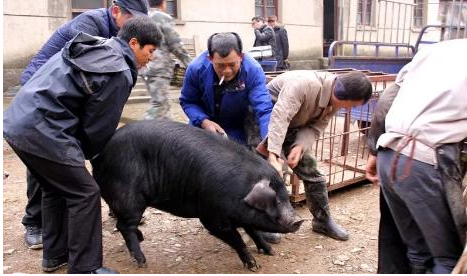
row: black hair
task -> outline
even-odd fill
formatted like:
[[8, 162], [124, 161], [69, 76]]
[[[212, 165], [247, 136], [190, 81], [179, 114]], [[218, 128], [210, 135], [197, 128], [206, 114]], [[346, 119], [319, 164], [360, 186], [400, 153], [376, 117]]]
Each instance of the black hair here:
[[365, 104], [372, 96], [372, 84], [370, 80], [364, 73], [360, 72], [350, 72], [344, 74], [338, 75], [336, 81], [340, 81], [345, 90], [345, 93], [339, 93], [339, 100], [349, 100], [356, 101], [363, 100]]
[[260, 21], [264, 23], [265, 22], [265, 18], [261, 16], [255, 16], [250, 20], [254, 21], [258, 21], [259, 22]]
[[151, 18], [147, 17], [136, 17], [132, 18], [126, 22], [118, 33], [118, 37], [128, 42], [133, 38], [136, 38], [139, 43], [141, 47], [143, 47], [148, 44], [152, 44], [159, 48], [162, 40], [162, 34], [159, 28], [156, 24]]
[[243, 50], [242, 42], [240, 37], [237, 33], [233, 32], [225, 32], [223, 33], [216, 33], [210, 36], [208, 40], [208, 46], [207, 44], [209, 55], [212, 57], [214, 53], [218, 53], [223, 58], [229, 55], [233, 49], [237, 54], [241, 55]]
[[148, 1], [151, 8], [152, 7], [158, 7], [162, 5], [162, 3], [166, 0], [150, 0]]

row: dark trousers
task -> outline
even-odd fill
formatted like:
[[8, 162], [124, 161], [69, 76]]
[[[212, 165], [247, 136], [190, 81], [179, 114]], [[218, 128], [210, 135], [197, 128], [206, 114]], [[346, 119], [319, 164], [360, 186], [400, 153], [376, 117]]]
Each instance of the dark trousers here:
[[[393, 183], [390, 177], [392, 162], [396, 155], [395, 151], [387, 149], [378, 151], [378, 171], [383, 193], [402, 239], [407, 248], [407, 255], [412, 267], [429, 269], [433, 267], [433, 273], [451, 273], [462, 252], [462, 244], [458, 237], [456, 228], [446, 199], [442, 180], [439, 172], [431, 165], [412, 159], [411, 171], [409, 176], [403, 179], [396, 178]], [[400, 177], [408, 161], [406, 156], [400, 155], [395, 174]]]
[[27, 194], [28, 202], [25, 209], [25, 215], [23, 216], [22, 223], [24, 226], [31, 225], [36, 225], [42, 228], [42, 189], [39, 183], [36, 178], [32, 175], [28, 168], [26, 177], [27, 183]]
[[37, 180], [43, 192], [42, 207], [43, 219], [42, 223], [43, 233], [43, 259], [57, 259], [68, 255], [68, 273], [75, 273], [91, 271], [102, 267], [102, 231], [100, 189], [85, 167], [73, 167], [59, 164], [19, 150], [12, 147], [31, 173]]

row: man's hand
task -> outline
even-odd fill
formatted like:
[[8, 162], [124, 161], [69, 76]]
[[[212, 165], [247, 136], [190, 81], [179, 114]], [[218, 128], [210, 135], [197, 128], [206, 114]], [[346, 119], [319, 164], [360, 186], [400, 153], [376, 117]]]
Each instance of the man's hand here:
[[378, 185], [377, 166], [376, 168], [377, 157], [371, 154], [370, 153], [366, 166], [366, 178], [372, 182], [373, 184]]
[[271, 165], [276, 169], [281, 177], [283, 177], [282, 167], [284, 162], [283, 160], [278, 157], [277, 156], [277, 155], [271, 152], [269, 154], [268, 160]]
[[266, 147], [265, 144], [261, 143], [259, 143], [256, 149], [259, 153], [266, 157], [270, 156], [269, 155], [269, 152]]
[[303, 151], [303, 147], [300, 145], [295, 145], [297, 146], [293, 147], [289, 154], [287, 158], [287, 162], [290, 168], [295, 168], [300, 160]]
[[215, 133], [219, 133], [225, 136], [227, 136], [227, 135], [223, 129], [222, 127], [221, 127], [216, 123], [210, 120], [206, 119], [205, 118], [202, 122], [201, 126], [202, 128]]

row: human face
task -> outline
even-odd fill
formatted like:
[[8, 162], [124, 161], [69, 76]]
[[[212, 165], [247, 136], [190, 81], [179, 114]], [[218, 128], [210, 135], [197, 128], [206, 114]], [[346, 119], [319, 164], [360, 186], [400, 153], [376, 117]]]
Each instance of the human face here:
[[276, 21], [272, 20], [269, 20], [268, 23], [268, 25], [272, 27], [273, 29], [276, 25]]
[[257, 29], [263, 26], [263, 22], [261, 21], [252, 20], [252, 23], [251, 24], [254, 29]]
[[115, 23], [119, 29], [130, 19], [132, 18], [132, 15], [129, 13], [122, 13], [120, 7], [114, 5], [111, 10], [112, 15], [115, 20]]
[[223, 76], [225, 81], [229, 81], [233, 79], [237, 74], [240, 69], [241, 64], [243, 57], [242, 53], [240, 56], [234, 49], [227, 56], [223, 58], [216, 52], [210, 59], [214, 69], [214, 70], [220, 80]]
[[156, 46], [151, 44], [147, 44], [142, 47], [136, 38], [132, 38], [129, 43], [130, 47], [132, 50], [135, 56], [135, 61], [137, 65], [138, 70], [139, 69], [145, 66], [149, 61], [153, 60], [153, 54], [156, 49]]

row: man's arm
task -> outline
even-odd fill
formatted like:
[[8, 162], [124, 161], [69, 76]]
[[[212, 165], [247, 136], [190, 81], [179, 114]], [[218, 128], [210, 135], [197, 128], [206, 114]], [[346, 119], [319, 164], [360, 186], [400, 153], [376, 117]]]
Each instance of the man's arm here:
[[[116, 129], [123, 110], [124, 105], [129, 97], [133, 83], [133, 80], [128, 70], [114, 74], [83, 74], [89, 84], [84, 84], [84, 80], [78, 77], [76, 81], [84, 93], [88, 94], [87, 98], [81, 118], [82, 129], [83, 133], [81, 138], [83, 151], [87, 159], [90, 159], [101, 151], [112, 136]], [[99, 85], [102, 87], [93, 89], [96, 91], [91, 91], [86, 87], [95, 87]]]
[[209, 117], [204, 110], [202, 106], [202, 100], [201, 100], [203, 92], [200, 88], [198, 83], [197, 76], [198, 72], [192, 66], [188, 66], [183, 83], [181, 91], [181, 95], [179, 99], [181, 107], [191, 122], [194, 126], [201, 127], [202, 123], [204, 119], [209, 119]]
[[277, 101], [272, 112], [268, 132], [268, 151], [280, 157], [281, 149], [291, 121], [300, 109], [305, 99], [305, 92], [299, 81], [293, 80], [285, 83], [281, 90]]
[[192, 59], [183, 45], [180, 38], [178, 33], [175, 31], [173, 21], [169, 22], [167, 22], [162, 25], [161, 29], [164, 35], [164, 39], [168, 46], [171, 53], [175, 55], [184, 65], [186, 68]]
[[279, 35], [280, 36], [280, 40], [282, 44], [283, 52], [283, 60], [288, 59], [289, 53], [289, 45], [287, 32], [285, 28], [282, 28], [282, 30]]
[[378, 181], [376, 165], [377, 145], [378, 138], [385, 132], [385, 119], [388, 112], [394, 100], [397, 95], [399, 90], [399, 86], [397, 84], [393, 83], [385, 89], [379, 99], [374, 111], [372, 115], [371, 126], [369, 130], [367, 138], [367, 142], [369, 149], [370, 154], [367, 161], [366, 170], [366, 175], [367, 179], [376, 184]]
[[263, 29], [263, 31], [262, 33], [259, 29], [255, 29], [254, 32], [257, 39], [262, 42], [266, 42], [270, 40], [270, 39], [274, 37], [274, 30], [271, 28], [267, 28], [267, 27]]
[[256, 67], [251, 70], [254, 70], [253, 74], [249, 75], [252, 83], [249, 86], [250, 91], [248, 93], [249, 102], [255, 115], [259, 125], [260, 133], [262, 140], [266, 137], [268, 130], [268, 126], [273, 106], [271, 97], [266, 87], [266, 81], [264, 73], [260, 67]]
[[322, 118], [322, 119], [316, 122], [303, 127], [298, 130], [296, 139], [293, 146], [301, 145], [303, 149], [303, 152], [311, 152], [313, 145], [318, 137], [323, 133], [329, 123], [329, 122], [333, 115], [333, 113], [330, 113]]
[[371, 126], [368, 133], [367, 139], [367, 143], [369, 147], [369, 150], [372, 155], [377, 155], [377, 149], [376, 147], [378, 139], [385, 131], [385, 119], [388, 112], [394, 100], [397, 95], [399, 90], [399, 86], [397, 84], [393, 83], [385, 89], [378, 100], [378, 102], [373, 112], [371, 122]]

